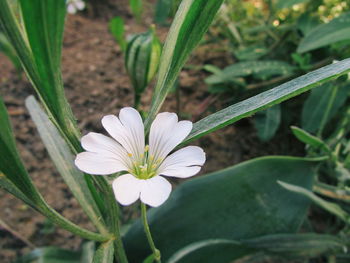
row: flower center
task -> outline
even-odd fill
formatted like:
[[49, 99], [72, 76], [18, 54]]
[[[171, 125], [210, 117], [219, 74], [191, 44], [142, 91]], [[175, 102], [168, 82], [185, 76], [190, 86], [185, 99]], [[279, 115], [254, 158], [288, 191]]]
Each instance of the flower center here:
[[127, 171], [139, 179], [143, 179], [144, 180], [149, 179], [157, 175], [157, 171], [159, 167], [163, 160], [160, 159], [155, 161], [153, 156], [149, 155], [149, 147], [150, 146], [146, 145], [144, 151], [144, 153], [140, 155], [138, 160], [135, 160], [130, 152], [128, 155], [132, 160], [132, 165], [131, 170]]

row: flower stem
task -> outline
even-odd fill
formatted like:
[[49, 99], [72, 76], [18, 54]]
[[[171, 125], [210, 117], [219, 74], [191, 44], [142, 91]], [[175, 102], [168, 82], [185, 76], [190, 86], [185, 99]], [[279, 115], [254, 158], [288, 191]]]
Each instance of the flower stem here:
[[142, 220], [144, 228], [145, 233], [147, 237], [148, 242], [153, 253], [155, 261], [159, 263], [161, 263], [161, 255], [160, 251], [156, 248], [152, 237], [148, 223], [147, 216], [147, 210], [146, 206], [142, 201], [141, 203], [141, 212]]

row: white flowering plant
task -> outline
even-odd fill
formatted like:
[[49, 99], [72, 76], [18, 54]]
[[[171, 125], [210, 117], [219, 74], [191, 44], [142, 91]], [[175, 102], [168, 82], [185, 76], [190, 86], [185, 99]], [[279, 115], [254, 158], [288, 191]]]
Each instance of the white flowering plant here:
[[[58, 226], [96, 244], [91, 255], [84, 254], [84, 262], [227, 262], [263, 254], [285, 256], [336, 254], [345, 253], [348, 241], [329, 235], [312, 233], [296, 234], [304, 221], [311, 200], [348, 223], [348, 213], [337, 205], [316, 197], [312, 191], [317, 187], [322, 190], [315, 182], [317, 166], [326, 161], [337, 162], [338, 168], [349, 163], [349, 158], [337, 159], [332, 149], [320, 140], [297, 128], [293, 131], [299, 139], [317, 149], [322, 149], [321, 154], [306, 158], [285, 156], [270, 156], [251, 160], [214, 173], [189, 179], [172, 190], [171, 178], [189, 178], [199, 173], [206, 160], [205, 148], [186, 145], [191, 142], [244, 118], [309, 90], [320, 84], [350, 72], [350, 58], [328, 65], [216, 112], [194, 123], [186, 120], [179, 120], [175, 113], [159, 112], [167, 95], [174, 85], [179, 74], [187, 59], [204, 35], [224, 0], [182, 0], [171, 26], [161, 54], [158, 74], [149, 111], [141, 117], [137, 109], [130, 107], [119, 109], [119, 115], [105, 115], [100, 122], [110, 136], [92, 132], [82, 136], [64, 93], [61, 71], [61, 50], [67, 4], [65, 0], [19, 0], [20, 16], [14, 16], [15, 9], [8, 3], [12, 0], [0, 0], [0, 24], [14, 49], [41, 103], [31, 96], [26, 101], [26, 106], [57, 169], [95, 228], [95, 231], [88, 230], [67, 219], [48, 204], [33, 183], [17, 149], [4, 101], [0, 98], [0, 186], [45, 216]], [[120, 219], [122, 211], [121, 206], [128, 206], [132, 204], [140, 204], [142, 215], [125, 230]], [[342, 129], [338, 136], [345, 135]], [[147, 206], [153, 207], [147, 212]]]

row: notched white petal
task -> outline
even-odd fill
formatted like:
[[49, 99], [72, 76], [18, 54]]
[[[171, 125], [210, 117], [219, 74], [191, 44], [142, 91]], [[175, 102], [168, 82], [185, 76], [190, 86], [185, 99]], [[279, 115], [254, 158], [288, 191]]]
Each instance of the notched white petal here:
[[196, 174], [200, 171], [201, 167], [205, 162], [206, 158], [205, 153], [200, 147], [196, 146], [188, 146], [183, 148], [168, 156], [161, 165], [158, 170], [158, 173], [162, 175], [183, 178], [187, 178]]
[[141, 117], [138, 111], [133, 108], [129, 107], [125, 107], [120, 111], [119, 118], [124, 127], [128, 130], [129, 135], [130, 135], [136, 149], [139, 154], [142, 154], [144, 150], [145, 144], [144, 125]]
[[180, 178], [187, 178], [191, 177], [195, 175], [201, 170], [201, 166], [192, 166], [188, 167], [184, 167], [168, 168], [164, 170], [164, 171], [160, 173], [161, 175], [166, 176]]
[[145, 144], [144, 133], [144, 128], [141, 117], [137, 111], [131, 108], [123, 108], [120, 113], [121, 120], [114, 115], [107, 115], [102, 118], [102, 125], [111, 136], [119, 143], [124, 147], [127, 152], [137, 159], [143, 153]]
[[97, 133], [91, 132], [81, 138], [81, 144], [83, 148], [87, 151], [94, 152], [108, 152], [117, 153], [121, 151], [125, 151], [125, 150], [121, 145], [111, 138], [99, 133]]
[[133, 175], [129, 174], [125, 174], [125, 175], [120, 176], [114, 180], [112, 185], [114, 193], [115, 196], [117, 201], [121, 204], [126, 206], [131, 204], [138, 200], [139, 199], [142, 187], [142, 180], [137, 179]]
[[142, 188], [140, 198], [142, 202], [150, 206], [155, 207], [159, 206], [165, 202], [168, 198], [171, 192], [172, 187], [170, 183], [164, 178], [160, 176], [156, 176], [150, 179], [144, 180], [143, 180], [142, 184]]
[[87, 151], [95, 153], [98, 153], [107, 157], [115, 159], [123, 163], [127, 167], [131, 167], [131, 162], [128, 156], [126, 151], [119, 143], [112, 139], [102, 134], [91, 132], [86, 135], [82, 137], [81, 142], [82, 147]]
[[121, 162], [117, 160], [97, 153], [89, 152], [82, 152], [77, 155], [75, 161], [75, 165], [82, 171], [90, 174], [99, 175], [106, 175], [111, 174], [125, 170], [127, 170], [127, 167]]
[[156, 159], [163, 159], [179, 144], [188, 136], [192, 129], [192, 122], [188, 121], [182, 121], [178, 122], [177, 114], [173, 113], [166, 113], [159, 113], [151, 126], [150, 135], [150, 145], [149, 143], [150, 150], [150, 154]]

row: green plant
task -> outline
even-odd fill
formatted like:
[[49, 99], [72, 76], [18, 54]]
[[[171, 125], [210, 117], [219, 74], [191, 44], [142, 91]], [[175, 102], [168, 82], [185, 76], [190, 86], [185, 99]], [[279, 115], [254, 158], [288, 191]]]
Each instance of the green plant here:
[[[236, 102], [249, 95], [271, 88], [277, 84], [301, 75], [310, 70], [319, 68], [335, 59], [339, 59], [347, 57], [349, 53], [349, 19], [348, 6], [342, 1], [326, 1], [326, 4], [319, 1], [248, 1], [241, 5], [236, 0], [231, 0], [224, 4], [215, 23], [214, 27], [216, 31], [211, 38], [226, 38], [230, 40], [226, 50], [232, 54], [235, 63], [222, 69], [217, 69], [205, 80], [209, 87], [209, 92], [217, 94], [231, 94], [231, 102]], [[264, 141], [273, 137], [285, 120], [276, 117], [274, 121], [276, 128], [270, 129], [268, 121], [264, 128], [260, 113], [255, 121], [259, 137]], [[271, 136], [262, 136], [262, 130], [270, 130]], [[334, 12], [323, 11], [326, 5]], [[269, 112], [264, 112], [264, 117], [266, 120]]]
[[[326, 188], [347, 191], [347, 177], [350, 164], [348, 136], [349, 130], [349, 109], [340, 121], [339, 129], [330, 137], [330, 145], [298, 128], [293, 129], [298, 138], [312, 147], [307, 157], [271, 156], [250, 160], [214, 173], [187, 181], [175, 189], [167, 202], [171, 189], [170, 183], [160, 176], [189, 177], [198, 172], [205, 160], [203, 151], [198, 147], [188, 146], [171, 154], [172, 150], [178, 145], [182, 146], [209, 133], [263, 110], [272, 111], [278, 109], [280, 103], [330, 81], [350, 72], [350, 58], [320, 68], [209, 115], [193, 124], [188, 121], [178, 121], [176, 114], [158, 113], [167, 96], [189, 56], [201, 40], [224, 1], [190, 0], [182, 1], [172, 23], [161, 55], [158, 75], [149, 112], [143, 122], [137, 110], [130, 108], [123, 108], [118, 117], [113, 115], [105, 116], [101, 121], [113, 139], [92, 132], [82, 138], [64, 94], [60, 65], [64, 19], [66, 10], [65, 1], [49, 0], [19, 1], [21, 16], [15, 17], [9, 4], [11, 0], [0, 0], [0, 23], [23, 66], [40, 100], [41, 105], [31, 96], [26, 101], [26, 105], [53, 162], [96, 230], [90, 231], [74, 224], [51, 208], [35, 187], [22, 161], [16, 147], [5, 105], [0, 98], [0, 186], [41, 213], [57, 225], [75, 234], [99, 244], [81, 248], [83, 252], [59, 251], [48, 248], [34, 252], [34, 259], [53, 258], [59, 262], [64, 262], [63, 256], [76, 263], [83, 257], [84, 262], [154, 262], [228, 262], [248, 256], [255, 258], [257, 254], [302, 257], [313, 257], [324, 255], [331, 257], [349, 256], [344, 252], [349, 244], [347, 234], [348, 214], [338, 205], [322, 200], [310, 191], [322, 192], [315, 180], [320, 178], [318, 167], [326, 166], [334, 170], [339, 182], [334, 187], [331, 183]], [[297, 234], [306, 217], [311, 200], [341, 219], [345, 225], [341, 234], [336, 235], [309, 233]], [[261, 80], [269, 76], [295, 70], [291, 65], [277, 61], [268, 61], [273, 67], [272, 74], [262, 63], [248, 64], [253, 68], [246, 71], [237, 66], [230, 69], [240, 76], [254, 75]], [[131, 225], [124, 238], [121, 233], [120, 208], [118, 203], [128, 205], [141, 199], [141, 218]], [[134, 84], [138, 92], [144, 88], [154, 70], [147, 71], [146, 82], [140, 67], [134, 72], [134, 62], [127, 50], [127, 67], [130, 75], [142, 74], [142, 84]], [[328, 121], [334, 104], [328, 105], [322, 119]], [[144, 36], [136, 36], [133, 41], [140, 41], [144, 44]], [[146, 204], [156, 207], [147, 212]], [[149, 133], [149, 147], [144, 141]], [[140, 45], [139, 49], [153, 45]], [[135, 48], [131, 41], [129, 49]], [[321, 135], [324, 125], [320, 125]]]

